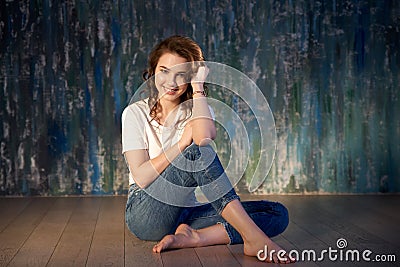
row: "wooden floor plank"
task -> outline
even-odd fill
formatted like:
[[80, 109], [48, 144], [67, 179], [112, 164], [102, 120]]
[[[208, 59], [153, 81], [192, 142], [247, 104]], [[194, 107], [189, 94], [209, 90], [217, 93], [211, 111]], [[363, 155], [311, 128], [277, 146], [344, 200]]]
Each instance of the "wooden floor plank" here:
[[345, 196], [345, 198], [352, 202], [350, 203], [356, 205], [363, 210], [369, 210], [375, 214], [379, 217], [382, 216], [386, 217], [384, 221], [394, 221], [400, 225], [400, 213], [398, 212], [400, 204], [400, 197], [397, 195], [361, 195], [357, 196]]
[[[313, 247], [311, 244], [309, 248], [304, 247], [300, 247], [299, 253], [307, 249], [311, 249], [316, 251], [318, 256], [317, 258], [321, 257], [321, 252], [330, 248], [336, 249], [336, 240], [343, 235], [333, 229], [325, 221], [326, 219], [313, 205], [314, 200], [310, 200], [309, 198], [303, 199], [299, 202], [299, 197], [293, 198], [284, 198], [282, 195], [282, 199], [277, 198], [277, 200], [281, 202], [288, 207], [290, 214], [292, 225], [296, 230], [289, 230], [289, 233], [283, 233], [286, 238], [294, 241], [293, 237], [296, 236], [299, 231], [306, 239], [307, 234], [322, 242], [320, 247]], [[325, 253], [324, 260], [321, 262], [317, 260], [314, 264], [326, 266], [333, 266], [338, 264], [330, 259]], [[354, 262], [341, 262], [341, 265], [346, 266], [355, 266]]]
[[[388, 254], [395, 253], [400, 256], [400, 251], [398, 247], [389, 242], [387, 238], [391, 232], [394, 236], [398, 236], [398, 228], [393, 231], [393, 226], [386, 227], [388, 222], [383, 222], [383, 225], [372, 216], [369, 209], [362, 209], [358, 207], [354, 207], [348, 200], [344, 201], [338, 196], [330, 196], [319, 202], [319, 207], [331, 218], [330, 222], [333, 228], [342, 233], [343, 237], [355, 247], [360, 250], [364, 250], [367, 249], [373, 251], [373, 254]], [[396, 264], [387, 262], [385, 263], [379, 263], [379, 266], [392, 266]], [[372, 229], [379, 229], [376, 233]], [[381, 230], [378, 226], [377, 222], [382, 228]], [[365, 261], [362, 266], [367, 264]], [[388, 239], [393, 242], [394, 240]]]
[[[386, 198], [376, 197], [374, 201], [368, 196], [347, 196], [334, 201], [341, 205], [345, 205], [346, 209], [343, 211], [345, 215], [352, 215], [352, 222], [367, 231], [379, 236], [393, 245], [400, 248], [400, 218], [397, 211], [391, 205], [393, 202]], [[400, 200], [397, 204], [397, 210], [399, 210], [400, 204]], [[329, 206], [330, 202], [327, 203]]]
[[142, 266], [155, 267], [162, 266], [161, 254], [152, 252], [152, 248], [157, 242], [144, 241], [140, 240], [131, 233], [127, 227], [125, 227], [125, 266]]
[[[330, 218], [335, 218], [335, 221], [343, 224], [339, 225], [332, 225], [336, 228], [339, 228], [345, 224], [349, 225], [348, 233], [363, 233], [363, 236], [370, 237], [367, 239], [373, 243], [381, 244], [380, 250], [383, 252], [392, 249], [397, 250], [399, 247], [400, 233], [398, 224], [394, 224], [390, 221], [386, 221], [376, 217], [370, 210], [361, 208], [351, 203], [351, 201], [335, 196], [331, 196], [324, 199], [324, 201], [319, 201], [318, 205], [320, 209], [323, 209], [326, 214], [330, 214]], [[357, 241], [362, 241], [362, 237]]]
[[299, 201], [297, 196], [296, 198], [282, 199], [280, 201], [289, 208], [290, 220], [311, 235], [320, 240], [325, 244], [329, 246], [334, 246], [337, 239], [341, 237], [341, 233], [337, 232], [334, 228], [330, 227], [325, 221], [331, 218], [325, 218], [323, 214], [316, 209], [313, 205], [311, 199], [308, 203], [308, 199], [303, 199]]
[[[151, 249], [155, 242], [141, 241], [131, 234], [125, 225], [124, 219], [126, 196], [118, 197], [46, 198], [19, 198], [10, 201], [9, 198], [0, 198], [0, 209], [3, 213], [0, 219], [3, 229], [0, 233], [0, 266], [78, 266], [195, 266], [267, 266], [253, 257], [243, 256], [243, 245], [219, 246], [191, 249], [183, 249], [167, 251], [160, 254], [152, 253]], [[336, 250], [336, 240], [341, 237], [347, 240], [349, 249], [355, 248], [359, 250], [369, 249], [376, 253], [396, 253], [398, 262], [400, 255], [399, 243], [397, 237], [399, 221], [394, 209], [398, 207], [400, 196], [311, 196], [276, 195], [272, 196], [241, 196], [242, 200], [264, 199], [281, 202], [288, 207], [290, 215], [290, 225], [283, 234], [273, 238], [274, 241], [288, 251], [295, 249], [301, 251], [307, 249], [321, 250], [330, 247]], [[362, 262], [305, 262], [296, 263], [289, 266], [353, 266], [373, 266], [377, 264]], [[396, 263], [379, 263], [379, 266], [396, 266]], [[268, 264], [268, 266], [281, 266], [277, 264]]]
[[31, 200], [31, 198], [4, 198], [0, 203], [0, 232], [2, 232], [20, 213], [27, 207]]
[[53, 266], [57, 267], [64, 266], [85, 266], [87, 259], [89, 250], [97, 220], [101, 201], [101, 198], [97, 197], [92, 197], [88, 198], [79, 198], [76, 209], [74, 211], [67, 225], [47, 266]]
[[[54, 204], [54, 200], [49, 198], [34, 198], [28, 205], [0, 234], [0, 266], [7, 266], [11, 260], [29, 237], [37, 226], [43, 219], [43, 217], [47, 212], [50, 207]], [[13, 204], [9, 202], [9, 208], [13, 210]], [[0, 202], [6, 201], [2, 198]]]
[[[333, 200], [338, 199], [336, 196], [299, 196], [295, 199], [286, 199], [282, 196], [281, 202], [285, 203], [290, 208], [292, 216], [292, 221], [296, 223], [300, 227], [315, 237], [321, 240], [333, 249], [337, 249], [336, 242], [339, 238], [345, 238], [348, 244], [347, 249], [356, 249], [362, 252], [367, 249], [383, 252], [388, 252], [390, 245], [380, 238], [360, 228], [351, 222], [352, 214], [346, 216], [340, 212], [348, 206]], [[359, 262], [341, 262], [341, 264], [355, 265], [359, 265], [363, 266], [366, 262]], [[294, 239], [295, 233], [288, 233], [288, 238]], [[386, 263], [381, 266], [391, 266], [391, 263]], [[324, 206], [328, 201], [331, 205]], [[336, 214], [331, 214], [336, 211]]]
[[103, 197], [101, 203], [99, 214], [88, 257], [87, 266], [124, 266], [124, 233], [125, 229], [124, 222], [124, 205], [126, 197], [120, 196], [114, 196], [112, 197]]
[[161, 253], [162, 262], [164, 267], [198, 267], [202, 266], [200, 261], [194, 249], [192, 248], [187, 248], [185, 249], [181, 249], [166, 251]]
[[9, 266], [45, 266], [50, 258], [62, 233], [77, 202], [77, 199], [73, 198], [50, 198], [55, 203], [48, 211], [39, 225], [38, 225], [12, 260]]
[[195, 248], [196, 255], [197, 254], [202, 266], [211, 266], [209, 267], [215, 266], [224, 267], [224, 266], [228, 267], [233, 266], [231, 267], [240, 266], [239, 262], [236, 259], [229, 250], [226, 245], [216, 245], [218, 246], [214, 246]]

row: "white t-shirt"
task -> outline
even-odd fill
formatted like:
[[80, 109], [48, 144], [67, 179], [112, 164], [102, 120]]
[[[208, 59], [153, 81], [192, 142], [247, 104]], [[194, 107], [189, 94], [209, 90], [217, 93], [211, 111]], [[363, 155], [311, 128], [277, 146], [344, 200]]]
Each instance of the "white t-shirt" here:
[[[189, 111], [187, 115], [181, 106], [179, 106], [173, 123], [168, 127], [161, 125], [150, 117], [150, 109], [146, 98], [145, 100], [141, 100], [127, 106], [122, 113], [122, 153], [132, 150], [144, 149], [148, 151], [150, 160], [161, 154], [163, 150], [166, 150], [178, 142], [182, 136], [186, 124], [190, 119], [190, 117], [176, 125], [177, 122], [192, 114]], [[135, 183], [131, 173], [129, 175], [129, 184]], [[214, 113], [211, 107], [209, 107], [213, 120], [214, 118]]]

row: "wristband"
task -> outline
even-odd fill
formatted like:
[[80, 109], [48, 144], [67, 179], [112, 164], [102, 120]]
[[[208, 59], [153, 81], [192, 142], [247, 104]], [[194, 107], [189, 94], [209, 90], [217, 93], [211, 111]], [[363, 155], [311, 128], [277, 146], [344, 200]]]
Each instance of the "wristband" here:
[[204, 96], [206, 96], [206, 95], [205, 91], [197, 90], [199, 91], [194, 91], [192, 95], [193, 96], [196, 94], [200, 94]]

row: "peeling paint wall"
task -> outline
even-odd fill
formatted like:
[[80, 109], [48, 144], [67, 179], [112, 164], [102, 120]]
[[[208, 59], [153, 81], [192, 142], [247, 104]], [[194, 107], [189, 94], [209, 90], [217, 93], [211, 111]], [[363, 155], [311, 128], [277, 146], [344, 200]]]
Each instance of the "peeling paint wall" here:
[[[244, 72], [256, 82], [267, 98], [275, 117], [278, 137], [276, 160], [268, 177], [259, 193], [302, 192], [306, 193], [367, 192], [400, 192], [400, 1], [316, 1], [161, 1], [49, 1], [6, 1], [0, 2], [0, 194], [10, 195], [53, 194], [120, 194], [127, 190], [127, 170], [121, 154], [120, 115], [136, 88], [142, 83], [141, 76], [150, 49], [161, 39], [173, 34], [183, 34], [194, 38], [203, 48], [208, 60], [228, 64]], [[245, 178], [239, 187], [247, 184]]]

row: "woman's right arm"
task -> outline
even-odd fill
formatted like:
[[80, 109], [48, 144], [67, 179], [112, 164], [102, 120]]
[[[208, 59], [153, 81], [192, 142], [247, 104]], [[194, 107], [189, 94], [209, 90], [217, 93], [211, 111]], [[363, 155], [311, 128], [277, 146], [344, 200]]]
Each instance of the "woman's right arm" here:
[[143, 149], [126, 151], [124, 154], [130, 171], [134, 179], [136, 184], [141, 188], [145, 188], [151, 184], [168, 166], [184, 149], [192, 143], [192, 132], [191, 125], [188, 123], [185, 127], [182, 137], [178, 143], [174, 145], [170, 148], [166, 150], [158, 156], [152, 159], [149, 159], [148, 151]]

